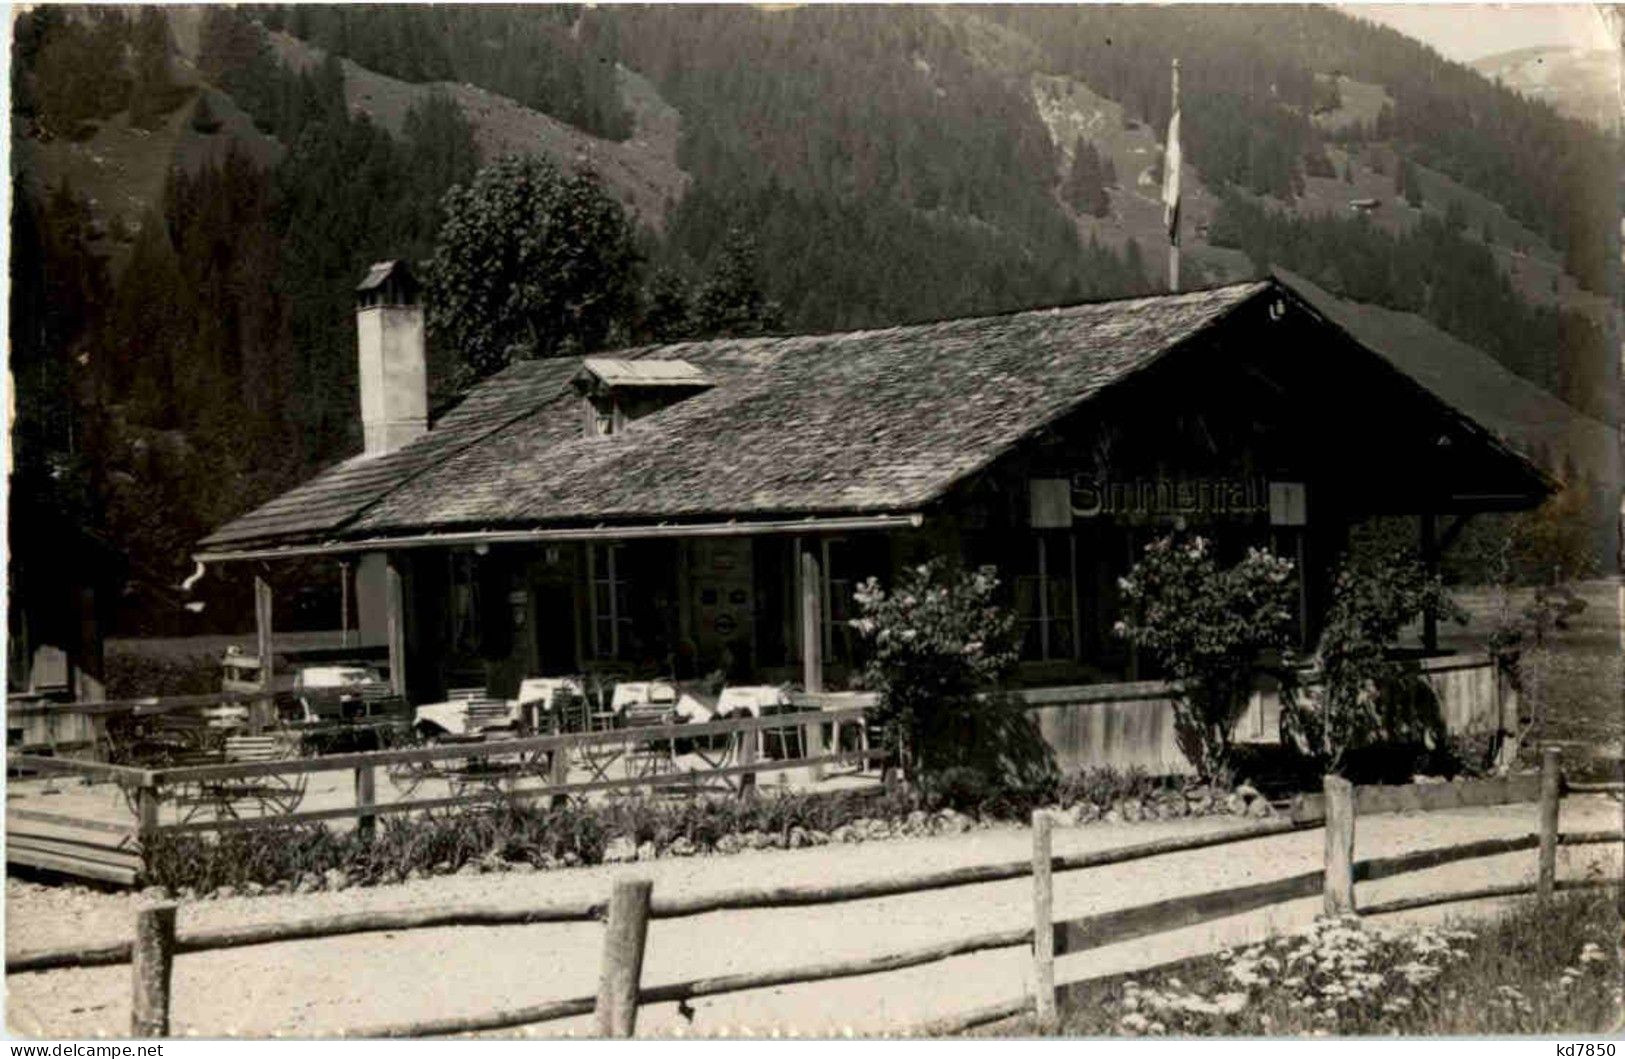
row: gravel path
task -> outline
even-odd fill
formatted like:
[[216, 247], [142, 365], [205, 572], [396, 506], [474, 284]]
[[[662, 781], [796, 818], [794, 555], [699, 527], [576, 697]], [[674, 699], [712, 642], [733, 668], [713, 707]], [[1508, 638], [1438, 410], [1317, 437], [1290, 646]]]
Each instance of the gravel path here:
[[[596, 924], [548, 924], [526, 927], [440, 929], [306, 941], [183, 956], [176, 964], [172, 1022], [177, 1036], [331, 1036], [353, 1027], [484, 1012], [594, 993], [602, 928]], [[1030, 915], [1030, 881], [1018, 880], [824, 906], [723, 912], [651, 923], [644, 975], [647, 984], [885, 953], [1025, 925]], [[640, 1034], [839, 1035], [888, 1033], [1013, 997], [1026, 988], [1024, 951], [1010, 948], [878, 976], [769, 989], [696, 1001], [691, 1022], [666, 1003], [640, 1013]], [[687, 894], [808, 880], [853, 881], [916, 871], [1013, 860], [1030, 855], [1030, 832], [1003, 826], [954, 836], [650, 862], [636, 867], [653, 878], [657, 895]], [[477, 902], [520, 905], [607, 896], [611, 878], [628, 868], [596, 867], [543, 873], [440, 877], [391, 887], [195, 902], [181, 908], [183, 930], [337, 912]], [[1055, 876], [1055, 909], [1058, 919], [1277, 877], [1319, 867], [1323, 833], [1309, 831]], [[121, 1036], [128, 1028], [129, 968], [117, 966], [8, 977], [8, 1023], [14, 1033], [33, 1036]], [[7, 951], [128, 938], [134, 895], [33, 885], [10, 879], [6, 905]], [[1065, 958], [1057, 966], [1058, 979], [1128, 970], [1308, 923], [1318, 909], [1318, 898]], [[1357, 837], [1362, 858], [1535, 830], [1535, 807], [1525, 805], [1361, 818]], [[1359, 887], [1364, 901], [1531, 878], [1535, 855], [1530, 852], [1451, 865]], [[1056, 829], [1056, 851], [1072, 853], [1237, 827], [1237, 821], [1210, 818]], [[1565, 831], [1619, 827], [1621, 804], [1606, 797], [1575, 797], [1564, 802]], [[1619, 846], [1592, 846], [1561, 850], [1561, 875], [1582, 877], [1593, 862], [1611, 878], [1622, 871]], [[538, 1036], [588, 1032], [587, 1017], [513, 1031]], [[1412, 915], [1424, 919], [1462, 912], [1457, 907]]]

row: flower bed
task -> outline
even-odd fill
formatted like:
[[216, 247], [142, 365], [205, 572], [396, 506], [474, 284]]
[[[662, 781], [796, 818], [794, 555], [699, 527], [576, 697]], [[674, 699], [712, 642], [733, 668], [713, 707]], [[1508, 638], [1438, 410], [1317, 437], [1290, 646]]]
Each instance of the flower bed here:
[[[1356, 917], [1318, 920], [1309, 930], [1149, 972], [1092, 982], [1072, 989], [1061, 1033], [1090, 1036], [1507, 1035], [1598, 1032], [1617, 1026], [1625, 1010], [1619, 889], [1562, 894], [1546, 909], [1527, 899], [1493, 920], [1453, 922], [1444, 927], [1384, 927], [1363, 923]], [[994, 1028], [1001, 1035], [1025, 1032], [1027, 1019]]]
[[1098, 769], [1059, 779], [1036, 790], [990, 792], [950, 777], [925, 793], [903, 788], [832, 794], [765, 792], [749, 799], [717, 798], [672, 802], [644, 798], [557, 808], [514, 802], [380, 819], [372, 839], [312, 824], [210, 835], [160, 835], [145, 852], [145, 880], [186, 897], [216, 893], [335, 889], [393, 883], [435, 874], [544, 870], [677, 856], [718, 855], [961, 832], [1001, 821], [1026, 822], [1035, 808], [1048, 807], [1063, 823], [1122, 822], [1207, 815], [1270, 815], [1270, 805], [1252, 788], [1223, 791], [1130, 771]]

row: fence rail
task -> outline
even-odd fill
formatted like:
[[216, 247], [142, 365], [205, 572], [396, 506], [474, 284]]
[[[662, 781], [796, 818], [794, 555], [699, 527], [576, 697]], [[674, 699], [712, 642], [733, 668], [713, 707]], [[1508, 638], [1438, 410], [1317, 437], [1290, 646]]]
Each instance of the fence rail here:
[[[177, 953], [190, 953], [352, 934], [466, 926], [494, 926], [588, 922], [604, 918], [606, 900], [560, 903], [525, 908], [479, 905], [344, 914], [187, 933], [177, 938]], [[723, 911], [795, 907], [846, 902], [1008, 880], [1031, 875], [1035, 862], [1025, 859], [848, 883], [742, 889], [670, 899], [653, 898], [649, 915], [655, 919], [683, 918]], [[1311, 828], [1283, 820], [1249, 824], [1224, 833], [1165, 839], [1090, 853], [1051, 857], [1053, 870], [1064, 872], [1124, 863], [1163, 855], [1233, 844]], [[98, 946], [21, 952], [7, 957], [8, 974], [69, 967], [114, 965], [131, 961], [131, 944], [122, 942]]]
[[109, 716], [123, 714], [149, 716], [178, 711], [224, 705], [262, 702], [276, 693], [264, 690], [251, 692], [215, 692], [168, 696], [152, 696], [90, 702], [7, 705], [7, 715], [14, 718], [28, 718], [70, 716]]
[[[880, 973], [928, 964], [975, 952], [1031, 945], [1036, 993], [927, 1025], [933, 1032], [954, 1032], [1036, 1008], [1042, 1025], [1055, 1019], [1054, 957], [1194, 925], [1321, 893], [1327, 909], [1356, 909], [1353, 885], [1461, 861], [1537, 849], [1538, 883], [1424, 895], [1370, 905], [1358, 911], [1371, 916], [1439, 903], [1507, 896], [1532, 890], [1545, 899], [1556, 891], [1597, 884], [1558, 882], [1552, 870], [1557, 846], [1623, 841], [1621, 831], [1558, 832], [1556, 807], [1561, 795], [1557, 753], [1549, 750], [1542, 760], [1541, 828], [1538, 834], [1481, 840], [1360, 861], [1352, 857], [1355, 796], [1328, 781], [1327, 815], [1328, 855], [1323, 868], [1261, 883], [1167, 899], [1056, 923], [1051, 919], [1053, 874], [1245, 841], [1307, 828], [1303, 822], [1274, 821], [1215, 836], [1158, 841], [1111, 851], [1067, 857], [1053, 856], [1048, 814], [1036, 814], [1032, 860], [853, 884], [749, 890], [663, 902], [651, 900], [647, 882], [619, 879], [610, 900], [527, 909], [476, 907], [359, 914], [176, 935], [173, 906], [142, 909], [134, 941], [92, 948], [22, 954], [8, 960], [7, 974], [133, 961], [136, 993], [131, 1026], [138, 1036], [168, 1033], [169, 978], [175, 954], [372, 931], [608, 919], [603, 984], [597, 997], [577, 997], [477, 1015], [364, 1028], [346, 1036], [393, 1037], [430, 1036], [505, 1028], [598, 1012], [601, 1035], [631, 1036], [639, 1006], [794, 984]], [[1004, 880], [1023, 875], [1034, 879], [1034, 925], [887, 954], [643, 987], [640, 983], [647, 920], [736, 908], [792, 907]], [[621, 891], [641, 887], [642, 898]]]

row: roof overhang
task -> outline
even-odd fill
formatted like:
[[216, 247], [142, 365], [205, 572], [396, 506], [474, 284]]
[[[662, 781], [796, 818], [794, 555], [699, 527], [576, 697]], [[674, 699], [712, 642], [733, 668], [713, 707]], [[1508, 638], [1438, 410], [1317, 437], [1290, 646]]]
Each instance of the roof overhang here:
[[304, 543], [279, 546], [210, 550], [194, 553], [193, 560], [205, 564], [337, 556], [418, 548], [582, 541], [614, 541], [805, 534], [917, 528], [924, 524], [924, 514], [914, 513], [791, 518], [772, 520], [730, 520], [721, 522], [645, 524], [547, 528], [454, 531]]

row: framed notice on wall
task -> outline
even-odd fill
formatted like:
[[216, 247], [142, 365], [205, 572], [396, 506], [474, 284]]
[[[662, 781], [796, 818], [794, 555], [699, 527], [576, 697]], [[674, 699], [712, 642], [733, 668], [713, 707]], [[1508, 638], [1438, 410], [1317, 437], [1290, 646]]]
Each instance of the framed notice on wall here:
[[1299, 527], [1306, 525], [1306, 488], [1304, 483], [1296, 482], [1273, 482], [1269, 483], [1270, 524], [1274, 526]]
[[1030, 500], [1030, 527], [1035, 529], [1069, 528], [1072, 524], [1071, 483], [1068, 479], [1035, 479], [1029, 480]]

